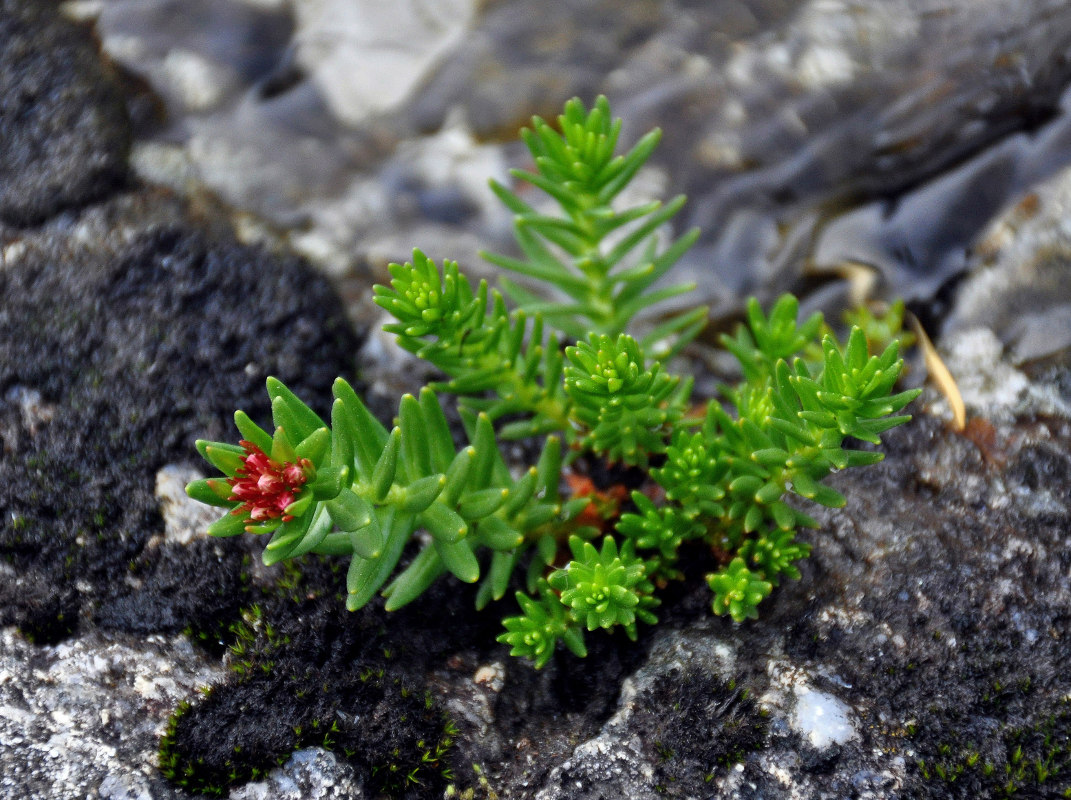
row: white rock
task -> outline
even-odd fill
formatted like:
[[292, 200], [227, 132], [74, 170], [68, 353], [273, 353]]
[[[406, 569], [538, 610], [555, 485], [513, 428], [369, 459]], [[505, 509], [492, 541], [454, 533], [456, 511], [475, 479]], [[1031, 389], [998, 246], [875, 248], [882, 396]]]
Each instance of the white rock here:
[[806, 686], [799, 686], [795, 688], [796, 704], [791, 719], [792, 728], [817, 748], [822, 749], [834, 744], [841, 744], [857, 737], [858, 733], [853, 722], [854, 714], [847, 705], [832, 695], [814, 690]]
[[[146, 639], [96, 632], [53, 646], [34, 647], [11, 628], [0, 628], [0, 761], [0, 798], [71, 800], [99, 796], [108, 800], [146, 800], [161, 796], [152, 792], [150, 776], [158, 776], [156, 761], [160, 735], [172, 710], [185, 698], [222, 675], [222, 669], [191, 647], [185, 638], [153, 636]], [[141, 693], [136, 688], [166, 672], [171, 676], [158, 684], [152, 697]]]
[[338, 759], [333, 753], [317, 748], [311, 748], [294, 752], [283, 766], [272, 770], [264, 780], [245, 784], [234, 789], [230, 794], [230, 800], [363, 800], [366, 796], [362, 784], [348, 764]]
[[1026, 376], [1010, 364], [1004, 346], [993, 331], [983, 326], [966, 330], [956, 331], [943, 337], [942, 346], [947, 364], [957, 383], [970, 416], [979, 415], [995, 423], [1010, 423], [1016, 416], [1031, 413], [1038, 413], [1071, 416], [1071, 409], [1051, 388], [1032, 384]]
[[202, 112], [212, 109], [225, 97], [234, 76], [227, 75], [227, 71], [200, 54], [180, 48], [169, 50], [162, 63], [162, 68], [171, 86], [187, 109], [192, 112]]
[[221, 511], [193, 500], [186, 495], [185, 490], [186, 483], [206, 477], [195, 469], [173, 465], [165, 465], [156, 475], [155, 497], [159, 500], [161, 513], [165, 524], [164, 540], [168, 543], [186, 545], [196, 538], [205, 537], [207, 528], [221, 516]]
[[473, 19], [476, 5], [472, 0], [401, 0], [387, 3], [380, 0], [308, 0], [294, 5], [297, 24], [296, 42], [298, 61], [311, 75], [339, 120], [356, 125], [371, 116], [397, 108], [444, 55], [460, 41]]

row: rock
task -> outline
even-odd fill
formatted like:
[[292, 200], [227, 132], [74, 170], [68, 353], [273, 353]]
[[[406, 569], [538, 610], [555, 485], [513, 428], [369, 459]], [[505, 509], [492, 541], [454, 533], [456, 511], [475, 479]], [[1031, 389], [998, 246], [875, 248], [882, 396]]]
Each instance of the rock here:
[[452, 0], [438, 3], [404, 2], [384, 6], [378, 3], [347, 0], [313, 0], [295, 5], [297, 59], [322, 91], [336, 116], [349, 124], [360, 124], [372, 116], [396, 109], [405, 102], [418, 83], [427, 77], [443, 56], [462, 43], [477, 5], [471, 0]]
[[[880, 466], [838, 476], [833, 482], [849, 499], [845, 510], [824, 513], [801, 581], [780, 587], [758, 621], [738, 625], [700, 618], [673, 632], [660, 631], [647, 663], [626, 681], [618, 710], [598, 735], [579, 744], [565, 762], [553, 768], [539, 796], [569, 798], [624, 796], [948, 798], [992, 796], [1009, 778], [1027, 796], [1056, 796], [1068, 786], [1065, 774], [1045, 776], [1019, 764], [1066, 764], [1071, 757], [1062, 739], [1071, 727], [1064, 643], [1070, 596], [1066, 582], [1071, 462], [1071, 416], [1061, 416], [1039, 423], [1024, 415], [998, 424], [995, 448], [958, 436], [925, 414], [890, 436], [889, 457]], [[770, 733], [719, 770], [713, 750], [724, 734], [707, 739], [698, 724], [687, 724], [687, 743], [703, 752], [713, 780], [665, 781], [688, 751], [666, 746], [667, 726], [686, 723], [684, 705], [637, 687], [650, 685], [659, 675], [684, 696], [716, 678], [749, 690], [765, 714]], [[664, 656], [669, 643], [681, 655], [676, 666]], [[663, 726], [657, 735], [644, 715]]]
[[338, 190], [337, 176], [347, 163], [348, 149], [340, 139], [342, 127], [331, 118], [323, 99], [293, 59], [294, 22], [291, 13], [279, 3], [240, 2], [231, 0], [110, 0], [95, 9], [96, 28], [107, 56], [151, 90], [152, 96], [141, 104], [152, 104], [159, 118], [143, 129], [131, 155], [133, 172], [150, 182], [185, 190], [202, 185], [237, 207], [257, 211], [290, 225], [301, 218], [294, 206], [312, 195]]
[[641, 743], [636, 739], [607, 743], [594, 738], [575, 748], [570, 758], [552, 771], [546, 787], [534, 796], [539, 800], [567, 797], [579, 800], [607, 800], [611, 797], [656, 798], [652, 780], [654, 767], [644, 758]]
[[[1056, 385], [1033, 383], [1026, 374], [1010, 364], [1004, 346], [993, 331], [987, 327], [965, 329], [946, 336], [942, 344], [944, 351], [956, 370], [953, 375], [969, 413], [990, 423], [1011, 424], [1016, 418], [1031, 415], [1068, 415], [1071, 405]], [[946, 405], [943, 399], [935, 402], [935, 410], [944, 417]]]
[[[156, 473], [155, 496], [159, 502], [164, 523], [162, 542], [184, 546], [188, 545], [195, 539], [206, 536], [206, 528], [218, 519], [219, 514], [215, 510], [188, 497], [185, 491], [185, 486], [193, 481], [208, 477], [199, 470], [169, 463]], [[162, 543], [150, 541], [147, 546]]]
[[282, 767], [272, 770], [267, 780], [249, 783], [230, 793], [229, 800], [363, 800], [366, 796], [361, 785], [344, 762], [340, 762], [332, 753], [318, 748], [296, 751]]
[[[702, 586], [659, 609], [667, 620], [653, 636], [640, 635], [647, 656], [626, 678], [601, 727], [563, 751], [551, 728], [541, 732], [531, 718], [539, 700], [529, 700], [523, 750], [510, 764], [508, 738], [502, 763], [483, 765], [488, 782], [504, 797], [756, 797], [968, 798], [991, 796], [1010, 780], [1024, 796], [1056, 796], [1068, 786], [1064, 772], [1039, 773], [1029, 764], [1071, 764], [1063, 739], [1071, 729], [1064, 642], [1071, 598], [1066, 579], [1071, 509], [1071, 410], [1062, 400], [1060, 379], [1030, 380], [1003, 361], [993, 333], [974, 328], [946, 336], [945, 352], [951, 369], [966, 382], [965, 400], [974, 420], [965, 435], [954, 434], [935, 415], [944, 413], [936, 393], [927, 393], [912, 423], [889, 434], [886, 462], [864, 470], [842, 472], [832, 483], [849, 498], [843, 511], [820, 510], [812, 557], [802, 564], [803, 578], [778, 588], [757, 621], [737, 625], [707, 616]], [[540, 695], [552, 684], [528, 685], [523, 665], [507, 660], [502, 699], [525, 685]], [[972, 356], [981, 340], [996, 343], [995, 359]], [[519, 711], [498, 701], [496, 726]], [[746, 746], [729, 745], [731, 735], [752, 730]]]
[[[689, 10], [694, 24], [669, 45], [677, 59], [699, 58], [704, 66], [674, 80], [663, 77], [638, 96], [633, 81], [617, 106], [642, 129], [657, 123], [669, 131], [674, 109], [687, 109], [668, 135], [661, 156], [670, 166], [673, 182], [692, 198], [687, 223], [701, 226], [705, 237], [691, 256], [718, 305], [726, 301], [717, 284], [744, 280], [740, 292], [754, 292], [760, 283], [775, 295], [800, 272], [850, 259], [878, 266], [892, 295], [932, 294], [933, 288], [964, 268], [962, 252], [994, 213], [1013, 197], [1020, 175], [1027, 183], [1062, 163], [1044, 142], [1064, 138], [1067, 122], [1060, 109], [1068, 75], [1062, 54], [1071, 40], [1071, 12], [1052, 0], [993, 2], [980, 9], [971, 2], [947, 2], [938, 15], [919, 2], [811, 2], [799, 3], [789, 17], [712, 47], [715, 8]], [[855, 229], [826, 231], [846, 213]], [[1034, 149], [1026, 142], [1038, 127], [1046, 130]], [[981, 57], [993, 68], [976, 69]]]
[[539, 796], [545, 798], [600, 797], [684, 797], [709, 789], [715, 776], [723, 777], [733, 762], [763, 745], [768, 725], [753, 701], [719, 676], [732, 671], [732, 650], [712, 638], [684, 638], [672, 631], [656, 634], [646, 663], [624, 681], [618, 709], [595, 737], [578, 745], [564, 763], [552, 769]]
[[1071, 170], [1065, 169], [1032, 189], [1027, 195], [1007, 208], [991, 222], [975, 249], [971, 272], [959, 289], [957, 306], [945, 323], [946, 330], [957, 331], [982, 326], [993, 331], [1002, 349], [1006, 349], [1011, 363], [1017, 366], [1067, 357], [1071, 350], [1071, 292], [1065, 282], [1071, 260]]
[[[497, 160], [523, 167], [529, 156], [515, 144], [517, 131], [535, 113], [553, 117], [570, 96], [606, 92], [626, 122], [625, 142], [658, 125], [665, 136], [652, 164], [667, 177], [666, 195], [685, 192], [691, 200], [675, 227], [701, 226], [704, 238], [679, 264], [679, 275], [698, 281], [697, 299], [730, 319], [750, 292], [768, 299], [797, 285], [800, 272], [816, 273], [819, 284], [839, 281], [846, 261], [868, 263], [882, 279], [877, 291], [926, 301], [969, 267], [964, 254], [995, 212], [1067, 161], [1067, 61], [1062, 56], [1071, 40], [1071, 12], [1057, 0], [1002, 0], [984, 6], [958, 0], [931, 14], [924, 3], [734, 0], [555, 4], [552, 9], [511, 1], [468, 6], [447, 22], [435, 13], [418, 23], [433, 30], [407, 65], [423, 76], [414, 86], [406, 69], [378, 82], [379, 99], [365, 94], [364, 78], [375, 71], [338, 66], [351, 57], [374, 65], [383, 52], [348, 48], [364, 6], [296, 3], [297, 28], [289, 34], [280, 14], [230, 2], [194, 4], [204, 32], [184, 23], [169, 44], [156, 32], [175, 0], [139, 2], [148, 21], [128, 23], [121, 12], [132, 0], [112, 0], [99, 18], [105, 49], [133, 71], [154, 76], [168, 98], [179, 92], [160, 64], [193, 52], [211, 61], [226, 42], [237, 84], [229, 96], [207, 114], [174, 99], [170, 140], [138, 143], [137, 172], [178, 187], [201, 185], [284, 228], [295, 249], [356, 281], [383, 280], [387, 261], [405, 259], [413, 246], [477, 266], [480, 246], [500, 253], [510, 249], [509, 214], [481, 190], [484, 165]], [[469, 131], [484, 151], [457, 184], [441, 182], [442, 164], [458, 163], [455, 131]], [[348, 92], [357, 111], [332, 109]]]
[[0, 222], [15, 225], [36, 224], [63, 209], [83, 206], [117, 189], [126, 179], [130, 131], [122, 94], [111, 72], [103, 65], [89, 30], [59, 18], [50, 2], [38, 0], [4, 0], [0, 5], [0, 143]]
[[172, 108], [175, 120], [188, 116], [199, 117], [230, 103], [250, 84], [256, 85], [269, 79], [280, 64], [280, 53], [286, 46], [294, 30], [288, 14], [271, 4], [244, 3], [233, 0], [180, 2], [173, 0], [109, 0], [97, 8], [92, 18], [102, 34], [102, 47], [110, 56], [147, 80]]
[[294, 750], [323, 747], [334, 751], [328, 769], [337, 757], [341, 785], [365, 784], [370, 795], [403, 796], [408, 790], [439, 794], [446, 788], [445, 774], [454, 736], [437, 695], [425, 688], [427, 671], [453, 651], [476, 643], [479, 628], [469, 605], [472, 599], [446, 587], [438, 592], [436, 608], [402, 611], [403, 626], [390, 625], [381, 606], [371, 605], [351, 614], [338, 602], [337, 581], [342, 577], [330, 562], [320, 559], [286, 572], [290, 577], [262, 592], [252, 591], [229, 656], [230, 674], [182, 713], [166, 739], [161, 761], [177, 782], [194, 791], [212, 792], [250, 781], [285, 782], [302, 773], [301, 760], [272, 775], [271, 769], [286, 762]]
[[0, 742], [0, 796], [25, 800], [76, 800], [94, 795], [113, 800], [179, 800], [183, 795], [164, 781], [155, 767], [157, 740], [176, 704], [220, 675], [222, 667], [182, 636], [132, 636], [96, 632], [55, 646], [32, 646], [11, 628], [0, 628]]
[[556, 116], [565, 100], [574, 95], [590, 98], [603, 88], [604, 77], [658, 32], [674, 12], [673, 4], [634, 2], [560, 2], [537, 9], [516, 0], [486, 4], [470, 30], [440, 70], [429, 79], [407, 111], [417, 128], [425, 131], [439, 129], [451, 108], [460, 106], [479, 138], [503, 137], [510, 141], [533, 113]]
[[[1066, 163], [1067, 117], [1064, 90], [1070, 74], [1063, 54], [1071, 41], [1071, 11], [1055, 0], [945, 3], [938, 15], [919, 2], [746, 2], [617, 3], [610, 14], [588, 3], [581, 10], [563, 3], [531, 20], [524, 4], [494, 3], [476, 20], [473, 33], [411, 106], [415, 126], [426, 131], [441, 125], [448, 110], [462, 110], [478, 137], [510, 139], [531, 113], [554, 116], [568, 96], [606, 93], [626, 122], [626, 138], [659, 125], [666, 135], [654, 161], [669, 173], [671, 192], [686, 192], [691, 202], [677, 229], [698, 225], [704, 235], [680, 267], [698, 282], [702, 301], [727, 312], [739, 309], [741, 297], [757, 291], [772, 297], [791, 286], [801, 270], [835, 271], [844, 260], [864, 261], [880, 270], [886, 294], [927, 297], [966, 268], [963, 253], [993, 214], [1039, 178]], [[980, 57], [992, 68], [977, 69]]]
[[791, 718], [791, 728], [817, 750], [825, 750], [850, 740], [859, 738], [853, 712], [842, 702], [831, 694], [814, 691], [805, 686], [800, 686], [795, 691], [795, 705]]

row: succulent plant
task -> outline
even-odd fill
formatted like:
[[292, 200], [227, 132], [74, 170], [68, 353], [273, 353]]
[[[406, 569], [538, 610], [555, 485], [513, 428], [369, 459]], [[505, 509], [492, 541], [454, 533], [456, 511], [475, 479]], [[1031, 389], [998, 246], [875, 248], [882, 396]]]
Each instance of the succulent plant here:
[[[209, 531], [212, 535], [271, 534], [262, 556], [267, 565], [313, 553], [349, 558], [346, 606], [355, 611], [382, 593], [389, 611], [416, 601], [435, 580], [448, 574], [478, 586], [477, 607], [502, 599], [516, 582], [519, 613], [506, 616], [500, 641], [541, 668], [552, 658], [559, 641], [580, 657], [586, 653], [583, 631], [620, 629], [635, 639], [639, 623], [654, 624], [658, 588], [684, 575], [678, 567], [682, 546], [706, 546], [720, 564], [707, 577], [713, 611], [739, 621], [757, 616], [757, 607], [785, 577], [799, 579], [796, 563], [811, 551], [795, 532], [817, 523], [798, 508], [801, 500], [836, 507], [846, 500], [822, 481], [833, 472], [881, 461], [879, 434], [910, 419], [899, 413], [918, 393], [894, 389], [902, 367], [896, 339], [899, 322], [865, 318], [891, 342], [873, 356], [863, 331], [855, 326], [842, 348], [816, 313], [800, 323], [796, 298], [782, 296], [766, 316], [755, 299], [748, 302], [745, 326], [720, 341], [739, 361], [743, 380], [715, 397], [693, 405], [691, 380], [669, 372], [669, 359], [693, 341], [707, 317], [704, 308], [665, 315], [637, 339], [627, 331], [655, 306], [692, 288], [657, 284], [698, 236], [693, 230], [662, 246], [661, 232], [685, 200], [617, 208], [614, 203], [657, 145], [658, 131], [646, 135], [626, 155], [615, 154], [621, 127], [601, 97], [590, 110], [572, 99], [555, 126], [538, 118], [523, 134], [537, 171], [513, 173], [545, 193], [561, 213], [539, 212], [508, 188], [494, 183], [491, 188], [513, 213], [520, 258], [489, 254], [488, 260], [537, 286], [502, 280], [502, 293], [481, 281], [475, 287], [454, 262], [435, 263], [417, 249], [410, 263], [390, 265], [391, 285], [374, 287], [374, 300], [396, 319], [384, 327], [400, 344], [444, 373], [441, 380], [402, 400], [390, 431], [375, 418], [346, 381], [336, 380], [329, 422], [322, 419], [278, 381], [270, 379], [272, 434], [238, 411], [239, 445], [199, 441], [198, 451], [225, 476], [190, 483], [190, 496], [228, 511]], [[643, 480], [622, 505], [561, 496], [563, 471], [583, 454], [642, 470]], [[527, 437], [543, 440], [536, 463], [516, 474], [505, 464], [496, 441]], [[456, 395], [469, 444], [458, 449], [440, 401], [443, 394]], [[420, 544], [404, 566], [402, 555], [414, 538]]]

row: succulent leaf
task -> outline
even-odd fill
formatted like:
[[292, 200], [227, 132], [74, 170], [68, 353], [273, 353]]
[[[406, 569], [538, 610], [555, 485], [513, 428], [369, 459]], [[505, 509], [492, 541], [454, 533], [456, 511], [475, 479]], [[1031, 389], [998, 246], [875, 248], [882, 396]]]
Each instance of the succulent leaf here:
[[553, 572], [548, 579], [550, 586], [561, 592], [561, 602], [572, 609], [573, 616], [585, 625], [589, 631], [599, 628], [608, 629], [620, 624], [632, 638], [636, 639], [636, 620], [652, 623], [657, 620], [649, 610], [660, 602], [653, 595], [654, 587], [646, 576], [646, 564], [636, 556], [629, 541], [619, 550], [613, 536], [603, 538], [601, 550], [597, 550], [590, 542], [572, 536], [569, 544], [575, 558], [564, 568]]
[[[555, 126], [536, 116], [521, 134], [532, 155], [536, 172], [513, 170], [511, 175], [542, 190], [558, 204], [560, 216], [536, 211], [505, 186], [492, 181], [492, 190], [515, 215], [515, 236], [525, 259], [483, 253], [484, 258], [500, 267], [546, 285], [544, 292], [534, 292], [511, 282], [503, 282], [504, 290], [519, 307], [530, 312], [538, 308], [547, 320], [570, 338], [581, 339], [589, 331], [616, 337], [630, 326], [634, 317], [665, 300], [690, 291], [695, 285], [681, 284], [649, 292], [650, 287], [673, 266], [698, 237], [698, 230], [689, 230], [663, 249], [659, 248], [659, 230], [667, 225], [685, 203], [682, 195], [663, 205], [656, 201], [618, 210], [612, 203], [649, 158], [662, 136], [658, 129], [641, 138], [628, 153], [615, 154], [622, 122], [612, 118], [608, 101], [600, 96], [589, 111], [578, 98], [567, 103]], [[707, 310], [673, 313], [650, 344], [661, 359], [678, 351], [700, 331]], [[620, 233], [611, 241], [609, 234]]]
[[764, 579], [762, 573], [754, 572], [748, 568], [743, 558], [737, 557], [726, 567], [720, 571], [707, 576], [708, 585], [714, 593], [712, 608], [715, 614], [721, 615], [729, 614], [735, 622], [741, 622], [747, 618], [757, 618], [758, 614], [756, 607], [773, 589], [772, 583]]
[[[553, 655], [558, 641], [564, 639], [573, 641], [572, 650], [579, 633], [567, 609], [546, 581], [541, 579], [536, 586], [536, 600], [520, 591], [515, 596], [523, 614], [505, 618], [502, 623], [506, 630], [496, 640], [511, 646], [511, 655], [532, 659], [537, 669], [543, 667]], [[570, 637], [570, 631], [576, 631]]]
[[565, 368], [565, 390], [573, 402], [573, 418], [586, 430], [583, 445], [603, 454], [610, 460], [647, 467], [650, 455], [663, 453], [669, 428], [681, 418], [692, 383], [667, 374], [657, 362], [648, 369], [643, 353], [635, 339], [625, 334], [615, 337], [592, 334], [589, 340], [565, 349], [570, 365]]

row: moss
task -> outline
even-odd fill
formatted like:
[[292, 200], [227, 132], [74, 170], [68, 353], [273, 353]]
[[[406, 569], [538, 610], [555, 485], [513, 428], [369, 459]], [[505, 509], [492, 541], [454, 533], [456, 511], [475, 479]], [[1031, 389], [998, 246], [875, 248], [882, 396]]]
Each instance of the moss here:
[[703, 795], [712, 780], [735, 764], [745, 761], [749, 754], [766, 746], [768, 729], [766, 717], [746, 691], [711, 674], [692, 671], [682, 674], [675, 670], [658, 678], [638, 702], [634, 724], [644, 741], [649, 743], [656, 763], [656, 779], [660, 792], [673, 797], [687, 797]]
[[3, 3], [0, 18], [0, 97], [4, 97], [4, 110], [0, 118], [0, 141], [5, 142], [0, 155], [0, 173], [5, 176], [0, 188], [0, 218], [5, 224], [28, 225], [39, 223], [66, 208], [78, 208], [120, 188], [126, 181], [131, 132], [121, 88], [114, 72], [103, 65], [91, 30], [62, 18], [54, 4], [24, 1]]
[[59, 592], [54, 595], [42, 597], [42, 602], [35, 605], [30, 613], [26, 614], [17, 629], [29, 642], [39, 645], [49, 645], [58, 643], [72, 634], [78, 627], [78, 615], [73, 592]]
[[1071, 700], [1066, 695], [1048, 710], [1036, 710], [1035, 704], [1026, 705], [1036, 690], [1029, 677], [1013, 682], [995, 680], [979, 699], [979, 706], [969, 718], [993, 720], [988, 732], [962, 731], [959, 716], [945, 712], [945, 726], [913, 727], [908, 736], [921, 739], [916, 746], [917, 757], [913, 766], [926, 783], [932, 797], [970, 798], [985, 797], [1001, 799], [1071, 797]]
[[[398, 678], [392, 678], [383, 670], [354, 665], [347, 673], [310, 669], [300, 674], [286, 674], [285, 666], [277, 662], [260, 662], [259, 667], [243, 672], [238, 682], [208, 688], [196, 702], [183, 701], [172, 715], [159, 745], [159, 764], [164, 777], [185, 789], [221, 797], [231, 786], [259, 778], [274, 767], [283, 764], [295, 750], [318, 746], [333, 751], [365, 773], [372, 792], [401, 798], [416, 790], [422, 797], [441, 793], [451, 775], [446, 761], [457, 731], [428, 693], [412, 690]], [[270, 697], [276, 713], [266, 716], [251, 711], [251, 702]]]
[[[91, 614], [98, 626], [132, 632], [180, 631], [188, 625], [212, 631], [212, 619], [234, 618], [244, 601], [234, 600], [241, 547], [219, 540], [206, 547], [145, 549], [149, 539], [162, 530], [154, 475], [164, 464], [190, 461], [192, 441], [199, 436], [223, 436], [225, 421], [236, 406], [265, 417], [264, 372], [274, 373], [310, 397], [328, 397], [331, 380], [350, 366], [357, 341], [331, 288], [295, 259], [283, 260], [208, 234], [179, 219], [181, 208], [156, 210], [174, 220], [133, 238], [117, 253], [101, 254], [90, 244], [74, 255], [57, 243], [57, 252], [33, 250], [0, 275], [0, 298], [9, 312], [0, 321], [0, 386], [20, 402], [0, 402], [0, 429], [15, 432], [4, 440], [10, 451], [0, 463], [0, 559], [13, 567], [17, 579], [0, 583], [0, 624], [16, 624], [37, 641], [54, 640], [71, 632], [80, 617]], [[142, 372], [136, 366], [149, 357], [168, 369]], [[28, 421], [24, 406], [49, 409], [40, 419]], [[131, 561], [138, 565], [140, 582], [126, 581]]]
[[347, 612], [335, 596], [337, 559], [308, 558], [289, 568], [275, 570], [276, 584], [250, 591], [250, 601], [230, 624], [226, 639], [230, 675], [199, 698], [192, 698], [177, 710], [160, 744], [160, 765], [166, 777], [185, 788], [217, 794], [234, 785], [254, 779], [287, 760], [296, 749], [316, 746], [329, 749], [363, 775], [369, 790], [391, 797], [439, 796], [453, 778], [456, 730], [422, 682], [430, 662], [466, 643], [490, 639], [482, 629], [471, 626], [472, 596], [449, 584], [435, 590], [439, 596], [433, 611], [395, 611], [389, 627], [381, 604], [372, 604], [356, 613]]
[[475, 781], [474, 785], [462, 789], [453, 784], [447, 787], [445, 794], [446, 800], [499, 800], [499, 794], [494, 790], [479, 764], [473, 763], [471, 767]]

